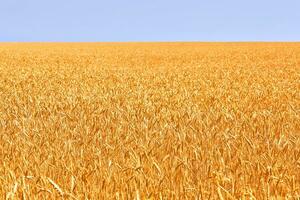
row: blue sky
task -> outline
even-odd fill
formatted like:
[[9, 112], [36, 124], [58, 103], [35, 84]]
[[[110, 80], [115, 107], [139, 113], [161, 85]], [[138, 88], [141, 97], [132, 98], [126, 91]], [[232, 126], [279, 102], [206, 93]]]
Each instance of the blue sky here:
[[1, 0], [0, 5], [0, 41], [300, 41], [300, 0], [193, 0], [109, 0], [105, 1], [101, 0]]

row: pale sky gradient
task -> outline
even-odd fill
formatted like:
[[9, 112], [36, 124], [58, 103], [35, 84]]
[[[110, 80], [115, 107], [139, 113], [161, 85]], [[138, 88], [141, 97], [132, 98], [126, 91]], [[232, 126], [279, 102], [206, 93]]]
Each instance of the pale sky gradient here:
[[53, 0], [0, 0], [0, 41], [300, 41], [300, 0], [176, 0]]

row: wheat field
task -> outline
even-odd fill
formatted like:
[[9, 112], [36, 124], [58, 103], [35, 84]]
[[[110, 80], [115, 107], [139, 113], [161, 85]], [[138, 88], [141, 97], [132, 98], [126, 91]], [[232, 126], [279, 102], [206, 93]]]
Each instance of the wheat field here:
[[0, 199], [201, 199], [300, 199], [300, 43], [0, 43]]

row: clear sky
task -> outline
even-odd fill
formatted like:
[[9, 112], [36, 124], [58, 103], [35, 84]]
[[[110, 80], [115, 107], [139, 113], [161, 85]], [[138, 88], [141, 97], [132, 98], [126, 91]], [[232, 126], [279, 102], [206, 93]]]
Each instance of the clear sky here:
[[300, 0], [176, 0], [63, 0], [0, 0], [0, 41], [300, 41]]

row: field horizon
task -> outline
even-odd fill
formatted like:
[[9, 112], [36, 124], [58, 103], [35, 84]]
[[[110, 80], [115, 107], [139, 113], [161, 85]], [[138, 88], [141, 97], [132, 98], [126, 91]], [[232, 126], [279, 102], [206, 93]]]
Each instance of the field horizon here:
[[0, 198], [5, 199], [188, 199], [300, 199], [300, 42], [183, 42], [0, 42]]

